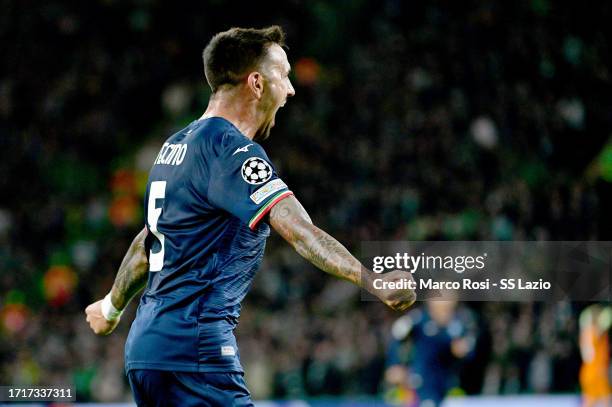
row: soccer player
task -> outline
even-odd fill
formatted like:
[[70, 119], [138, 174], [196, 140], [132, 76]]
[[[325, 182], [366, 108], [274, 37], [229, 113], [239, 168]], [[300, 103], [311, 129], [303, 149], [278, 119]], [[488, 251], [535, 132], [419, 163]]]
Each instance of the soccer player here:
[[579, 376], [583, 399], [582, 407], [609, 407], [612, 390], [609, 380], [609, 370], [610, 356], [608, 331], [612, 325], [612, 308], [596, 304], [588, 307], [581, 313], [579, 321], [580, 327], [580, 348], [582, 359], [582, 364]]
[[[130, 299], [146, 285], [125, 346], [125, 367], [136, 402], [148, 406], [235, 406], [252, 405], [245, 383], [233, 332], [237, 324], [241, 305], [261, 261], [271, 226], [303, 256], [323, 271], [368, 289], [394, 310], [405, 310], [415, 301], [415, 293], [409, 290], [377, 291], [371, 285], [372, 275], [336, 240], [313, 224], [306, 211], [279, 177], [264, 150], [256, 141], [268, 138], [276, 113], [295, 92], [289, 78], [290, 67], [284, 48], [284, 33], [279, 26], [261, 29], [233, 28], [214, 36], [203, 52], [205, 75], [213, 94], [202, 117], [170, 137], [163, 145], [150, 171], [145, 198], [145, 228], [136, 236], [123, 260], [110, 293], [103, 299], [86, 307], [87, 320], [95, 334], [112, 333]], [[397, 271], [377, 276], [391, 282], [407, 277], [407, 273]]]
[[[415, 388], [421, 407], [431, 407], [440, 406], [448, 391], [458, 384], [458, 361], [470, 359], [474, 354], [477, 333], [476, 324], [471, 313], [466, 309], [459, 306], [456, 300], [429, 300], [424, 309], [415, 309], [397, 320], [392, 326], [392, 339], [388, 353], [388, 368], [385, 374], [388, 383], [401, 389], [401, 393], [408, 394], [407, 388], [409, 383]], [[412, 341], [413, 355], [410, 365], [410, 375], [404, 364], [400, 351], [404, 342]]]

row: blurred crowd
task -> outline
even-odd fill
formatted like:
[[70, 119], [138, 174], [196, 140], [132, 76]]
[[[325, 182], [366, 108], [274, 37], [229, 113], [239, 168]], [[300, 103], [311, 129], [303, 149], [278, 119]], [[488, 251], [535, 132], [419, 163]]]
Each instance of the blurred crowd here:
[[[264, 2], [254, 15], [228, 15], [226, 2], [212, 0], [179, 8], [158, 0], [102, 0], [94, 2], [3, 2], [0, 30], [3, 46], [0, 83], [0, 384], [76, 384], [79, 401], [121, 401], [131, 397], [123, 371], [123, 346], [135, 307], [133, 303], [117, 331], [107, 338], [94, 337], [84, 320], [83, 307], [107, 293], [126, 248], [142, 225], [142, 194], [150, 166], [166, 136], [200, 116], [210, 95], [203, 79], [200, 52], [212, 34], [235, 25], [262, 26], [278, 22], [286, 29], [296, 95], [278, 114], [271, 138], [263, 144], [281, 176], [310, 213], [312, 220], [358, 254], [361, 241], [373, 240], [610, 240], [612, 176], [610, 42], [604, 31], [612, 5], [603, 1], [588, 5], [542, 0], [470, 2], [316, 1]], [[376, 303], [362, 302], [356, 288], [321, 274], [274, 235], [269, 241], [264, 263], [245, 304], [237, 333], [249, 387], [256, 398], [297, 398], [330, 395], [382, 395], [388, 390], [384, 375], [392, 324], [398, 316]], [[498, 394], [577, 391], [579, 363], [577, 316], [584, 303], [464, 303], [473, 312], [478, 329], [475, 356], [461, 365], [456, 392]]]

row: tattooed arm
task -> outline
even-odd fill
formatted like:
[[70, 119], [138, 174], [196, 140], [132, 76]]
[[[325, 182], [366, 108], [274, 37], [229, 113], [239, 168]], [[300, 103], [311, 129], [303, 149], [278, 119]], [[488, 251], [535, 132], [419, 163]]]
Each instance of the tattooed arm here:
[[112, 303], [116, 308], [121, 310], [125, 308], [134, 296], [143, 289], [147, 281], [149, 266], [145, 250], [145, 239], [147, 235], [147, 228], [143, 228], [143, 230], [136, 236], [123, 259], [111, 290], [111, 299]]
[[[145, 239], [147, 235], [147, 230], [145, 227], [133, 240], [120, 266], [110, 293], [110, 303], [118, 310], [123, 310], [129, 303], [134, 296], [146, 285], [149, 266], [144, 246]], [[97, 334], [108, 335], [114, 330], [119, 321], [119, 317], [110, 321], [105, 318], [102, 313], [102, 304], [104, 300], [100, 300], [89, 305], [85, 310], [90, 327]]]
[[[284, 199], [273, 207], [270, 213], [270, 224], [299, 254], [320, 269], [332, 275], [349, 281], [369, 291], [390, 307], [396, 310], [404, 310], [414, 303], [416, 296], [413, 290], [377, 290], [372, 287], [373, 276], [346, 248], [335, 239], [324, 231], [315, 226], [304, 208], [293, 195]], [[408, 273], [394, 271], [383, 275], [376, 275], [376, 277], [387, 281], [396, 281], [402, 278], [411, 278]]]

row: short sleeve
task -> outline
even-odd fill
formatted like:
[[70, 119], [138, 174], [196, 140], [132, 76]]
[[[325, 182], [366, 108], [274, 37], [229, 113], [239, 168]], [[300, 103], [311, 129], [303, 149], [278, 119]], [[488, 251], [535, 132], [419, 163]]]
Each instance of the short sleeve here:
[[224, 210], [239, 218], [253, 230], [271, 209], [274, 205], [292, 194], [285, 183], [279, 178], [274, 167], [261, 146], [246, 139], [241, 138], [236, 141], [229, 143], [212, 162], [208, 187], [208, 199], [212, 205]]

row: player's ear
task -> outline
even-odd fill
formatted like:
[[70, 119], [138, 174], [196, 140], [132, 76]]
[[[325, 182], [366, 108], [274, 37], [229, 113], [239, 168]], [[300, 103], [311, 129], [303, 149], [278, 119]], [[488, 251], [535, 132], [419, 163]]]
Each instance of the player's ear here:
[[262, 74], [256, 71], [252, 71], [249, 75], [247, 79], [247, 84], [249, 88], [253, 94], [258, 100], [262, 98], [264, 87], [263, 83], [264, 79]]

